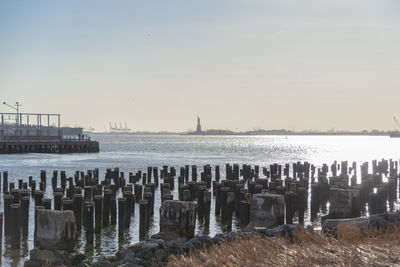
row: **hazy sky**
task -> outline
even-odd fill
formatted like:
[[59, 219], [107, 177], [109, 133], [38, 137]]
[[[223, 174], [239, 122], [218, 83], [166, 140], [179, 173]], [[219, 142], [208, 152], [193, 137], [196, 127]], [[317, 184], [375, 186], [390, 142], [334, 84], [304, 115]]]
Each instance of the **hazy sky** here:
[[[374, 0], [331, 0], [275, 0], [208, 0], [78, 1], [2, 1], [0, 3], [0, 101], [22, 102], [24, 112], [47, 112], [62, 113], [63, 124], [90, 126], [102, 131], [109, 121], [126, 122], [134, 130], [158, 130], [181, 131], [195, 128], [197, 114], [201, 117], [204, 129], [216, 128], [238, 130], [258, 128], [271, 129], [282, 128], [299, 130], [308, 129], [328, 130], [333, 129], [394, 129], [393, 115], [400, 117], [400, 1]], [[1, 104], [0, 111], [12, 111]]]

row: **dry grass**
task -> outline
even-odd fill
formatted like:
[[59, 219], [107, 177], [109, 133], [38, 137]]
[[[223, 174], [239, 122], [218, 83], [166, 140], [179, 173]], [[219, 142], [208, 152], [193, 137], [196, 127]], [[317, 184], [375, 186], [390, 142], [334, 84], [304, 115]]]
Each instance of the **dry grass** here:
[[217, 267], [226, 266], [340, 266], [400, 266], [400, 229], [397, 228], [392, 231], [384, 233], [377, 231], [372, 231], [362, 234], [358, 228], [346, 226], [339, 229], [338, 234], [338, 238], [328, 237], [320, 233], [313, 234], [300, 231], [297, 232], [293, 240], [282, 237], [258, 239], [260, 238], [244, 239], [230, 243], [224, 243], [214, 247], [210, 250], [194, 254], [189, 257], [184, 257], [177, 259], [173, 256], [170, 257], [170, 263], [167, 265], [172, 267], [195, 266], [213, 266]]

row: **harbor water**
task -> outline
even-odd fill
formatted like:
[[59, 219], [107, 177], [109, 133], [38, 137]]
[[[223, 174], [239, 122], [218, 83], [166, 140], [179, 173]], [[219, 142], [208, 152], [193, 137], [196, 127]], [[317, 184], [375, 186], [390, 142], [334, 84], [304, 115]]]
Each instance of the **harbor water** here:
[[[225, 163], [238, 164], [259, 165], [260, 169], [274, 163], [282, 164], [307, 161], [318, 168], [324, 163], [331, 164], [336, 160], [341, 161], [357, 162], [358, 167], [364, 162], [375, 160], [387, 159], [400, 160], [400, 138], [392, 138], [384, 136], [231, 136], [196, 136], [174, 135], [97, 135], [93, 134], [92, 139], [100, 142], [100, 153], [82, 154], [22, 154], [0, 155], [0, 172], [8, 171], [8, 181], [18, 183], [18, 178], [27, 181], [29, 176], [38, 181], [40, 177], [40, 170], [46, 170], [48, 178], [46, 196], [53, 199], [53, 193], [51, 187], [51, 175], [54, 170], [66, 171], [67, 177], [72, 177], [76, 171], [86, 171], [98, 168], [102, 181], [107, 168], [113, 168], [118, 167], [127, 177], [129, 172], [146, 171], [149, 166], [160, 168], [165, 165], [178, 169], [186, 165], [197, 165], [199, 174], [203, 169], [203, 165], [210, 164], [213, 169], [216, 164], [221, 166], [221, 179], [225, 178]], [[86, 245], [83, 232], [78, 243], [78, 249], [91, 258], [96, 258], [103, 255], [113, 255], [119, 248], [139, 241], [139, 210], [136, 206], [136, 213], [132, 217], [130, 229], [122, 238], [118, 236], [116, 227], [105, 228], [100, 235], [96, 235], [94, 245]], [[21, 250], [12, 250], [3, 235], [2, 266], [22, 266], [25, 260], [29, 255], [29, 250], [33, 248], [33, 224], [34, 204], [31, 200], [29, 223], [29, 234], [27, 239], [22, 241]], [[213, 235], [222, 231], [219, 220], [211, 213], [209, 228], [197, 223], [196, 233], [201, 234]], [[154, 217], [149, 230], [150, 235], [158, 232], [159, 209], [161, 201], [159, 191], [155, 197]], [[175, 181], [174, 199], [178, 199], [177, 180]], [[0, 200], [0, 211], [4, 210], [3, 191]], [[306, 223], [310, 223], [309, 216], [306, 211]], [[234, 220], [233, 229], [237, 231], [238, 227]], [[211, 211], [214, 207], [214, 201], [212, 201]]]

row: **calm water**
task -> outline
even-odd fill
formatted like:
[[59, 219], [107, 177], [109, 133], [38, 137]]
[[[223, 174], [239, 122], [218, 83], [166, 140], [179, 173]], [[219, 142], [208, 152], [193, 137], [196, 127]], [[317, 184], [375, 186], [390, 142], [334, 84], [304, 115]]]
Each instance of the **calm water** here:
[[[103, 178], [106, 168], [118, 167], [126, 173], [140, 170], [147, 171], [147, 166], [174, 166], [179, 174], [179, 168], [185, 165], [197, 165], [199, 174], [204, 164], [221, 165], [221, 179], [225, 174], [224, 164], [229, 163], [247, 164], [265, 166], [275, 163], [281, 164], [302, 161], [307, 161], [318, 167], [325, 163], [331, 164], [335, 160], [339, 161], [347, 160], [351, 162], [356, 161], [359, 165], [364, 162], [383, 158], [396, 160], [400, 159], [400, 138], [356, 136], [208, 136], [130, 136], [92, 135], [93, 139], [100, 141], [101, 152], [97, 154], [80, 154], [58, 155], [35, 154], [15, 155], [0, 155], [0, 171], [9, 170], [9, 183], [22, 178], [27, 181], [30, 175], [39, 180], [40, 170], [46, 170], [48, 183], [46, 195], [52, 199], [51, 178], [53, 170], [65, 170], [68, 178], [77, 170], [83, 171], [96, 168], [100, 168], [100, 178]], [[109, 229], [99, 236], [95, 236], [95, 243], [94, 248], [85, 245], [83, 234], [80, 250], [91, 256], [115, 254], [119, 246], [125, 246], [139, 241], [139, 210], [136, 206], [136, 212], [131, 222], [130, 230], [125, 236], [123, 242], [119, 242], [115, 227]], [[29, 254], [29, 250], [33, 248], [33, 224], [31, 224], [28, 240], [22, 242], [22, 249], [18, 251], [9, 250], [9, 244], [3, 240], [3, 266], [22, 266], [24, 260]], [[196, 233], [213, 235], [221, 230], [219, 223], [211, 213], [210, 226], [207, 230], [199, 224]], [[156, 198], [154, 222], [150, 228], [150, 234], [158, 232], [158, 211], [160, 204], [159, 193]], [[33, 202], [31, 201], [30, 221], [33, 222]], [[178, 198], [177, 187], [175, 185], [174, 199]], [[0, 210], [3, 211], [3, 196], [1, 196]], [[214, 203], [212, 200], [212, 212]]]

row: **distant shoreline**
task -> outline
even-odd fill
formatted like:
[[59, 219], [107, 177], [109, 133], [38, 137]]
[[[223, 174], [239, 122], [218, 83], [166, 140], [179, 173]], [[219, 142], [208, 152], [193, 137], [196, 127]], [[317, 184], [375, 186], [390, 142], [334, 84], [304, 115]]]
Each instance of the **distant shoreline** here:
[[193, 132], [149, 132], [145, 131], [141, 132], [117, 133], [107, 132], [84, 132], [84, 134], [105, 135], [176, 135], [199, 136], [258, 136], [262, 135], [267, 136], [400, 136], [400, 132], [392, 131], [372, 131], [350, 132], [343, 131], [341, 132], [316, 132], [306, 131], [302, 132], [286, 131], [275, 130], [267, 131], [258, 131], [236, 132], [221, 130], [210, 130], [204, 132], [200, 134]]

